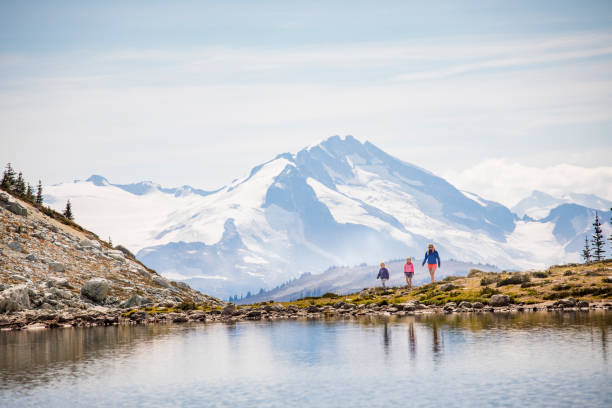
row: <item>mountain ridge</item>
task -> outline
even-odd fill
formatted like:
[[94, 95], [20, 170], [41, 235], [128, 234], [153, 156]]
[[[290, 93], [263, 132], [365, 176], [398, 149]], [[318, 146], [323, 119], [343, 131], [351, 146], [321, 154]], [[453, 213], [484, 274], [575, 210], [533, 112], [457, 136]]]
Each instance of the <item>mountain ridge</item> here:
[[[369, 142], [363, 143], [351, 136], [333, 136], [316, 145], [309, 146], [295, 153], [279, 153], [273, 159], [252, 168], [248, 174], [213, 192], [176, 194], [174, 189], [151, 188], [141, 195], [105, 181], [95, 185], [96, 180], [53, 186], [46, 191], [58, 204], [70, 197], [77, 215], [87, 218], [82, 221], [94, 230], [112, 227], [121, 233], [117, 241], [136, 251], [138, 258], [165, 274], [222, 297], [272, 287], [307, 272], [315, 273], [325, 270], [328, 266], [377, 262], [419, 252], [430, 242], [434, 242], [443, 256], [478, 263], [491, 263], [503, 268], [525, 269], [563, 261], [577, 261], [577, 253], [566, 251], [567, 241], [558, 239], [554, 232], [556, 219], [540, 222], [520, 218], [503, 205], [457, 189], [445, 180], [426, 170], [393, 157]], [[577, 235], [586, 231], [587, 225], [574, 229]], [[223, 239], [233, 234], [234, 240]]]

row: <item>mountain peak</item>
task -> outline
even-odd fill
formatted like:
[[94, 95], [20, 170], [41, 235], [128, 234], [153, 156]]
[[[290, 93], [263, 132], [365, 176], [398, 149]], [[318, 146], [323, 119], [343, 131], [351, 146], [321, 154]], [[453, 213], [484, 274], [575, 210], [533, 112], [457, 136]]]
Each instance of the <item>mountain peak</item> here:
[[106, 178], [100, 175], [93, 174], [85, 181], [87, 182], [91, 182], [96, 186], [105, 186], [110, 185], [110, 184]]

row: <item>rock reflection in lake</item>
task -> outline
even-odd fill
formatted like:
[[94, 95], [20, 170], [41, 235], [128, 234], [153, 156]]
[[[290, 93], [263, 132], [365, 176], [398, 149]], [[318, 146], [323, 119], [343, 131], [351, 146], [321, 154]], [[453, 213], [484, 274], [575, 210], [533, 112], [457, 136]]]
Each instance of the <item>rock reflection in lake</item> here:
[[[608, 356], [609, 329], [612, 324], [612, 312], [586, 312], [453, 314], [343, 320], [252, 322], [224, 324], [130, 326], [9, 332], [0, 332], [0, 401], [6, 406], [168, 406], [380, 406], [405, 404], [408, 385], [411, 405], [546, 406], [611, 406], [612, 373]], [[78, 404], [72, 399], [78, 394]]]

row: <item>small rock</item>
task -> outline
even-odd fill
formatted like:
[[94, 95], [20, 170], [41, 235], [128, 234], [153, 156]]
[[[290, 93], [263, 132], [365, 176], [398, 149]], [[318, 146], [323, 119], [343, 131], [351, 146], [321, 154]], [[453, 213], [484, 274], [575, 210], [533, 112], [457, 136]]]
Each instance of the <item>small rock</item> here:
[[334, 302], [333, 307], [337, 309], [342, 307], [345, 303], [341, 301], [339, 301], [335, 303]]
[[8, 244], [9, 248], [20, 253], [23, 249], [22, 245], [19, 242], [13, 241]]
[[50, 288], [53, 287], [58, 287], [71, 288], [71, 286], [66, 278], [51, 277], [45, 282], [46, 286]]
[[101, 302], [107, 297], [110, 290], [110, 286], [108, 282], [104, 279], [100, 278], [95, 278], [86, 282], [81, 289], [81, 294], [86, 297], [96, 302]]
[[578, 303], [577, 301], [576, 307], [583, 308], [588, 308], [589, 306], [589, 302], [585, 301], [579, 301]]
[[106, 252], [106, 256], [107, 255], [113, 259], [114, 259], [121, 262], [125, 262], [125, 257], [122, 251], [118, 250], [109, 250]]
[[50, 262], [48, 266], [49, 266], [49, 270], [60, 273], [65, 271], [65, 267], [63, 264], [56, 262]]
[[26, 256], [25, 259], [31, 262], [37, 262], [38, 260], [38, 259], [35, 254], [30, 254]]

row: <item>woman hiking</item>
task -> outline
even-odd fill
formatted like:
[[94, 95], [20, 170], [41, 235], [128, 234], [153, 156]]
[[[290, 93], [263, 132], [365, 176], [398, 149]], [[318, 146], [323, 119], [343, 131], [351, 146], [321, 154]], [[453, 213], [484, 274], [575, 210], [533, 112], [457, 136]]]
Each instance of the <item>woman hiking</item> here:
[[437, 267], [440, 267], [440, 258], [438, 253], [433, 244], [429, 244], [422, 264], [423, 266], [427, 261], [429, 271], [431, 278], [431, 282], [434, 283], [434, 275]]

